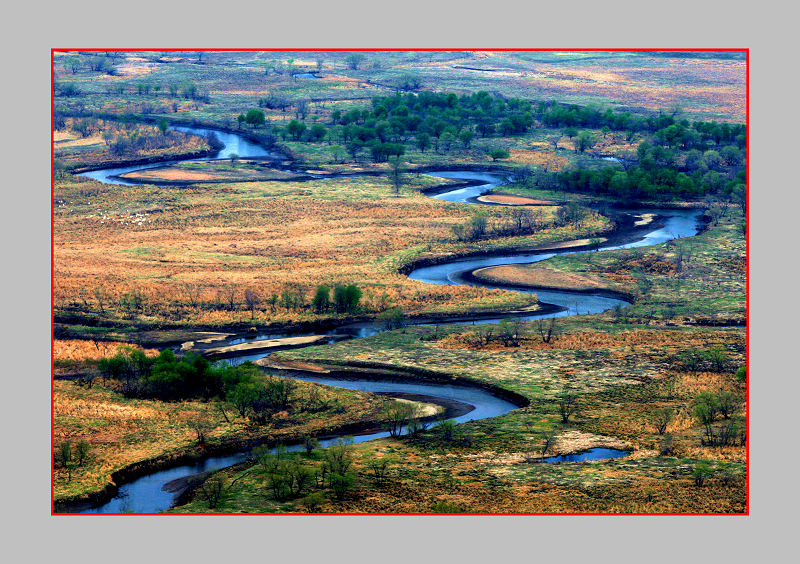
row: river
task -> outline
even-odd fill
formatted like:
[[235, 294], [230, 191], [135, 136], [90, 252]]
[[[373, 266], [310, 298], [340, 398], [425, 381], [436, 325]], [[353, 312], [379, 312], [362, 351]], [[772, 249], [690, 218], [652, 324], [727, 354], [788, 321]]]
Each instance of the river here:
[[[299, 379], [368, 392], [424, 395], [434, 402], [438, 399], [461, 402], [475, 408], [454, 419], [459, 422], [498, 416], [520, 407], [476, 386], [352, 378], [337, 378], [293, 375]], [[202, 461], [152, 473], [120, 486], [118, 495], [107, 503], [84, 511], [91, 513], [153, 513], [167, 510], [174, 502], [175, 494], [163, 489], [164, 484], [188, 476], [221, 469], [246, 460], [251, 452], [245, 451], [230, 455], [210, 457]], [[416, 268], [408, 274], [411, 279], [434, 284], [473, 284], [492, 288], [498, 286], [465, 280], [464, 275], [478, 268], [506, 264], [526, 264], [542, 261], [559, 254], [582, 252], [565, 250], [551, 252], [517, 253], [453, 260], [439, 265]], [[641, 230], [635, 240], [617, 245], [600, 246], [597, 250], [642, 247], [697, 234], [700, 228], [700, 210], [657, 210], [641, 209], [630, 211], [634, 215], [657, 213], [661, 221], [652, 228]], [[603, 312], [619, 304], [628, 305], [625, 300], [607, 295], [522, 288], [503, 288], [536, 294], [540, 302], [560, 306], [560, 311], [547, 313], [514, 315], [524, 320], [549, 317]], [[494, 173], [455, 171], [436, 171], [428, 174], [436, 177], [481, 180], [481, 184], [457, 189], [433, 196], [438, 199], [470, 205], [481, 205], [473, 199], [508, 181], [506, 177]], [[225, 146], [214, 158], [224, 159], [235, 153], [242, 158], [281, 158], [236, 134], [204, 128], [181, 127], [175, 126], [176, 130], [205, 136], [213, 132]], [[90, 171], [81, 175], [106, 183], [127, 185], [134, 184], [118, 177], [123, 173], [163, 166], [169, 162]], [[610, 449], [592, 449], [583, 453], [548, 458], [543, 462], [555, 462], [608, 459], [627, 455], [625, 451]], [[338, 327], [329, 333], [363, 339], [386, 329], [380, 322], [365, 322]], [[228, 344], [239, 342], [301, 335], [301, 333], [270, 333], [256, 336], [252, 339], [239, 337], [229, 340]], [[511, 316], [497, 317], [482, 316], [437, 323], [492, 323]], [[266, 357], [268, 352], [241, 355], [227, 359], [231, 364]], [[389, 436], [387, 431], [354, 436], [354, 443]], [[339, 439], [334, 437], [322, 441], [323, 447]], [[292, 445], [288, 450], [299, 450], [302, 445]]]

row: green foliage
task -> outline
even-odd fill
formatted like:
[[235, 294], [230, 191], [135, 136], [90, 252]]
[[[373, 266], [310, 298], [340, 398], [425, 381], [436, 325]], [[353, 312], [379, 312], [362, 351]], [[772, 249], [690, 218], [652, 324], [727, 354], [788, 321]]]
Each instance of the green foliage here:
[[355, 313], [358, 309], [358, 305], [362, 295], [361, 289], [352, 284], [347, 286], [339, 285], [335, 286], [334, 291], [334, 303], [337, 313]]
[[437, 427], [438, 432], [442, 439], [447, 442], [452, 441], [455, 435], [456, 429], [456, 423], [451, 419], [447, 419], [449, 420], [442, 421]]
[[327, 500], [322, 492], [313, 492], [300, 500], [301, 505], [302, 505], [310, 512], [315, 512], [320, 506], [324, 504]]
[[381, 313], [377, 316], [378, 321], [382, 322], [387, 330], [397, 329], [405, 326], [405, 316], [403, 310], [399, 307], [392, 307]]
[[401, 435], [403, 429], [414, 415], [415, 410], [413, 405], [405, 402], [391, 401], [386, 404], [384, 408], [384, 415], [388, 423], [391, 437], [397, 437]]
[[291, 120], [287, 126], [287, 132], [291, 135], [293, 140], [299, 140], [302, 135], [305, 131], [307, 127], [306, 124], [297, 120]]
[[654, 410], [652, 417], [653, 423], [659, 436], [665, 433], [667, 427], [672, 420], [674, 415], [674, 412], [672, 408], [666, 407]]
[[745, 383], [747, 380], [747, 368], [746, 366], [742, 366], [737, 370], [736, 375], [736, 379], [738, 382]]
[[701, 487], [707, 479], [713, 476], [713, 470], [706, 463], [700, 462], [693, 466], [691, 474], [697, 487]]
[[510, 157], [510, 153], [506, 149], [500, 148], [494, 148], [489, 151], [489, 156], [495, 161], [502, 159], [507, 159]]
[[165, 349], [155, 358], [148, 357], [140, 350], [127, 347], [121, 347], [114, 356], [100, 360], [98, 367], [103, 378], [112, 380], [123, 394], [133, 397], [147, 397], [170, 401], [192, 398], [208, 399], [229, 396], [236, 399], [236, 404], [241, 405], [247, 395], [252, 393], [252, 389], [263, 377], [258, 368], [248, 362], [237, 366], [230, 366], [226, 364], [213, 365], [202, 356], [190, 353], [178, 358], [171, 349]]
[[263, 111], [258, 109], [251, 109], [247, 111], [244, 117], [246, 122], [254, 128], [263, 125], [265, 122], [265, 115]]
[[431, 507], [431, 513], [449, 514], [458, 513], [462, 513], [465, 511], [458, 504], [450, 502], [444, 501], [434, 503]]
[[318, 286], [315, 294], [312, 300], [312, 305], [317, 313], [325, 312], [330, 306], [330, 287], [323, 285]]

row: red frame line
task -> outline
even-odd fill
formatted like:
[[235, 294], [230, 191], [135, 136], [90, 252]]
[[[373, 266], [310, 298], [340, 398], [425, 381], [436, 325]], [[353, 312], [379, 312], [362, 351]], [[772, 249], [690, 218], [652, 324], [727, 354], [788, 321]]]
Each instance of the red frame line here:
[[[356, 516], [433, 516], [437, 515], [460, 516], [679, 516], [749, 516], [750, 506], [750, 387], [749, 383], [750, 337], [750, 265], [749, 261], [750, 243], [750, 169], [749, 165], [750, 147], [750, 48], [520, 48], [342, 48], [168, 48], [72, 48], [51, 48], [51, 320], [51, 509], [51, 516], [74, 515], [142, 515], [175, 516], [221, 516], [254, 515], [298, 516], [315, 517], [335, 515]], [[175, 52], [200, 51], [205, 52], [427, 52], [467, 51], [526, 52], [651, 52], [656, 51], [679, 52], [744, 52], [746, 56], [746, 153], [748, 160], [746, 183], [747, 200], [746, 225], [746, 359], [747, 374], [746, 378], [747, 398], [746, 412], [747, 424], [746, 464], [747, 468], [746, 485], [746, 511], [738, 513], [689, 512], [683, 513], [668, 512], [662, 513], [582, 513], [572, 512], [550, 513], [546, 512], [524, 513], [357, 513], [340, 512], [319, 514], [301, 513], [199, 513], [183, 514], [161, 513], [101, 513], [56, 513], [55, 506], [54, 465], [55, 461], [54, 428], [54, 314], [55, 310], [54, 287], [54, 193], [54, 118], [55, 52], [74, 52], [75, 51], [100, 52], [162, 51]]]

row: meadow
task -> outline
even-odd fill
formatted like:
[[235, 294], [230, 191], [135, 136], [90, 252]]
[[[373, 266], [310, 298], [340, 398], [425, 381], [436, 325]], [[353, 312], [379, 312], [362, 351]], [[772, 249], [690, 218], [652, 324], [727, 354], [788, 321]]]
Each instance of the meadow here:
[[[115, 475], [138, 465], [157, 467], [247, 446], [306, 440], [306, 452], [256, 452], [250, 461], [198, 479], [172, 512], [466, 512], [738, 513], [747, 512], [746, 225], [746, 62], [742, 53], [484, 51], [426, 52], [72, 52], [54, 52], [53, 312], [55, 324], [53, 387], [54, 498], [58, 502], [86, 500], [107, 488]], [[255, 332], [324, 330], [346, 322], [376, 320], [391, 328], [374, 336], [275, 352], [257, 363], [258, 386], [292, 370], [374, 375], [375, 371], [474, 385], [509, 394], [521, 407], [501, 416], [429, 428], [411, 417], [441, 408], [299, 381], [286, 410], [237, 409], [233, 383], [224, 392], [158, 397], [165, 388], [132, 388], [108, 367], [121, 346], [144, 365], [181, 343]], [[615, 203], [703, 208], [707, 227], [697, 236], [646, 247], [560, 255], [532, 265], [499, 265], [475, 272], [475, 278], [499, 284], [613, 293], [632, 303], [606, 312], [543, 321], [404, 326], [409, 321], [540, 309], [536, 294], [471, 285], [433, 285], [406, 276], [413, 266], [493, 253], [596, 246], [617, 234]], [[216, 140], [172, 131], [170, 125], [196, 125], [236, 132], [277, 154], [272, 158], [181, 161], [123, 175], [135, 185], [105, 184], [78, 174], [87, 169], [214, 155]], [[422, 173], [446, 167], [496, 172], [510, 180], [478, 203], [452, 203], [429, 196], [464, 184]], [[400, 419], [410, 434], [319, 450], [310, 438], [343, 429], [395, 424]], [[629, 456], [605, 461], [549, 463], [542, 459], [596, 448], [623, 449]], [[173, 372], [141, 367], [136, 377], [161, 383], [190, 381], [176, 361]]]

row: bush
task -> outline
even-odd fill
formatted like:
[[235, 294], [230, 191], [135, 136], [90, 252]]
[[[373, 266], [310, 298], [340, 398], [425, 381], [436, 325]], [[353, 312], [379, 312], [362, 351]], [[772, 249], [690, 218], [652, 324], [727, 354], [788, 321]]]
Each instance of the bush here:
[[510, 158], [510, 153], [506, 150], [502, 148], [496, 148], [489, 151], [489, 155], [494, 162], [500, 159], [506, 159]]
[[323, 504], [327, 501], [323, 493], [321, 492], [315, 492], [308, 495], [300, 500], [300, 504], [304, 506], [309, 512], [314, 512]]
[[405, 316], [402, 309], [398, 307], [394, 307], [380, 313], [377, 317], [378, 320], [383, 322], [387, 330], [391, 330], [401, 328], [405, 326]]
[[339, 313], [353, 313], [357, 311], [359, 302], [362, 296], [362, 291], [353, 284], [347, 286], [337, 285], [334, 289], [334, 303], [338, 314]]
[[697, 487], [702, 487], [705, 481], [710, 478], [713, 474], [712, 469], [706, 464], [701, 462], [694, 465], [691, 474]]
[[737, 370], [736, 375], [736, 380], [741, 383], [746, 383], [747, 379], [747, 368], [746, 366], [742, 366]]
[[440, 422], [438, 426], [438, 430], [441, 436], [442, 440], [449, 442], [449, 441], [453, 440], [455, 434], [456, 428], [456, 423], [451, 419]]

